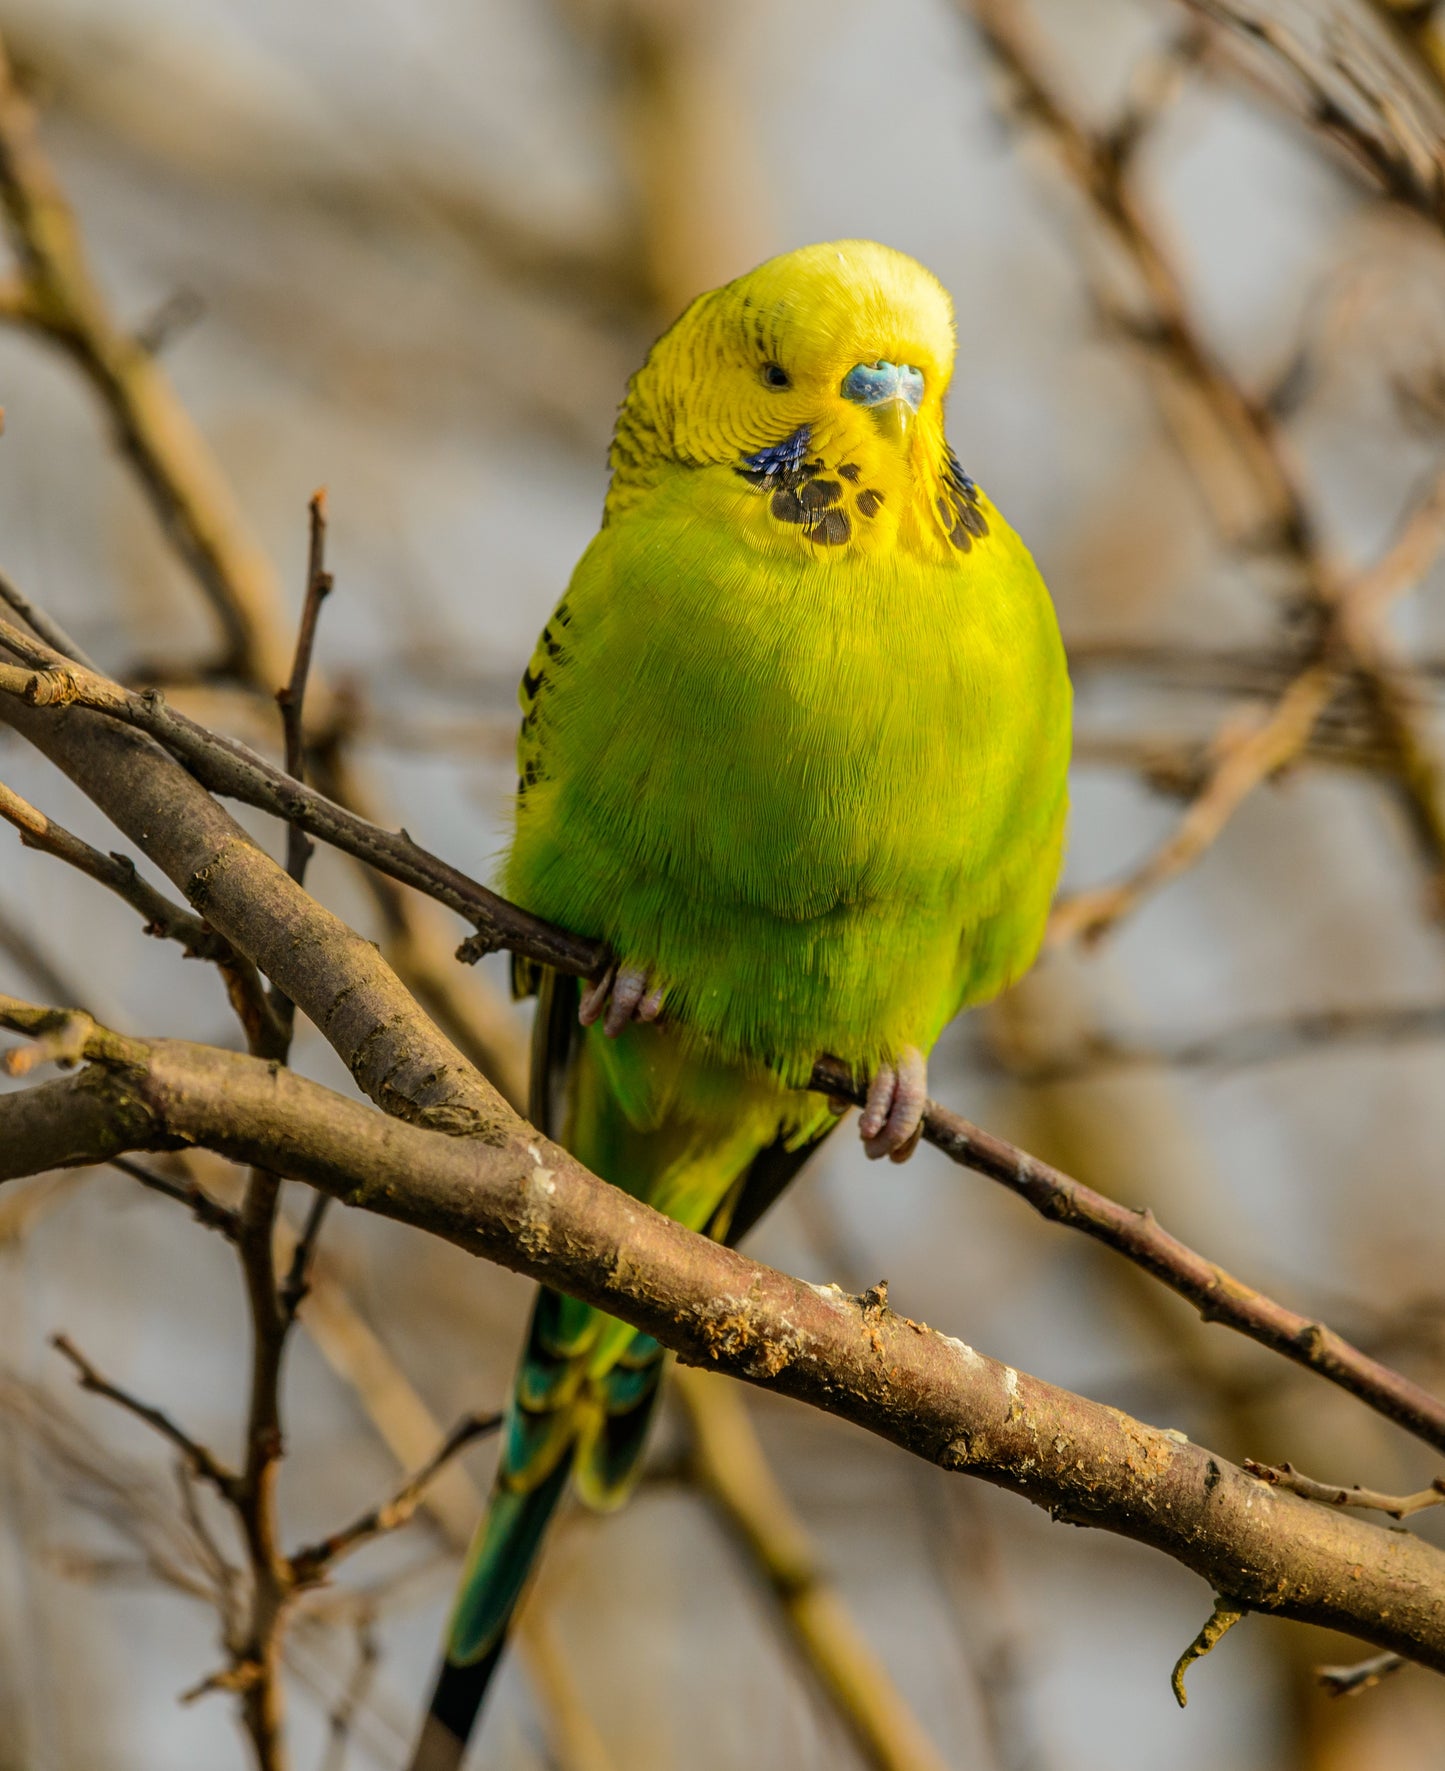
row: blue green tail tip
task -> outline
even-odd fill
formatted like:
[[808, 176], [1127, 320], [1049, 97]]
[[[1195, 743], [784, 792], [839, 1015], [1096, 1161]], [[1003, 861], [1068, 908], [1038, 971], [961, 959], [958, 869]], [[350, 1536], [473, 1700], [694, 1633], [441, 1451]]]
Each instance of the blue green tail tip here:
[[468, 1667], [499, 1651], [506, 1629], [536, 1556], [543, 1533], [565, 1485], [571, 1465], [570, 1457], [562, 1456], [539, 1486], [525, 1492], [503, 1491], [496, 1493], [468, 1560], [448, 1634], [446, 1653], [448, 1666]]

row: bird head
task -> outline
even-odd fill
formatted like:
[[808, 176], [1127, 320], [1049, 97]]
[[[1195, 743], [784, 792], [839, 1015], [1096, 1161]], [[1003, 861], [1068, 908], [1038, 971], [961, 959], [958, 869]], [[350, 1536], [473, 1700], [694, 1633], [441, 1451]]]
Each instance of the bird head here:
[[914, 483], [921, 497], [930, 500], [948, 469], [942, 406], [953, 366], [955, 339], [951, 300], [937, 279], [910, 256], [871, 241], [844, 241], [805, 247], [775, 258], [695, 301], [656, 345], [629, 385], [613, 450], [614, 492], [610, 510], [647, 484], [664, 465], [750, 467], [782, 460], [796, 443], [796, 469], [808, 455], [836, 472], [841, 465], [890, 496]]

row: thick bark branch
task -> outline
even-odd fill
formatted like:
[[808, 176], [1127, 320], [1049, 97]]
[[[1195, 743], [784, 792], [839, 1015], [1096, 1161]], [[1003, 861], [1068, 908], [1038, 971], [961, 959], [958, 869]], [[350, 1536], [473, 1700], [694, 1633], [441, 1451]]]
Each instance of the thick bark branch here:
[[1445, 1551], [1265, 1484], [1188, 1440], [1014, 1370], [888, 1309], [875, 1294], [859, 1299], [779, 1273], [693, 1233], [598, 1179], [528, 1127], [460, 1139], [385, 1117], [276, 1066], [204, 1046], [101, 1036], [90, 1049], [102, 1059], [73, 1078], [0, 1099], [0, 1179], [135, 1150], [196, 1143], [302, 1181], [564, 1289], [648, 1331], [683, 1357], [823, 1408], [934, 1462], [1015, 1490], [1067, 1521], [1104, 1528], [1161, 1549], [1240, 1605], [1333, 1628], [1445, 1671]]
[[493, 1089], [428, 1020], [376, 948], [300, 888], [186, 770], [153, 741], [96, 713], [75, 708], [33, 709], [11, 696], [0, 696], [0, 720], [7, 721], [71, 778], [178, 888], [197, 911], [300, 1008], [332, 1044], [363, 1092], [387, 1110], [457, 1131], [478, 1129], [513, 1117]]

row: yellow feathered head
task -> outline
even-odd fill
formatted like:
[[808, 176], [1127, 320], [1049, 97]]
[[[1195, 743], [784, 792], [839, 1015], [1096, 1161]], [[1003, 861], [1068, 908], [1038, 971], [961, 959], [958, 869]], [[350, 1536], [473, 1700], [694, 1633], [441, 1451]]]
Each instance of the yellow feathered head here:
[[937, 279], [913, 258], [866, 239], [811, 245], [770, 260], [730, 283], [698, 298], [656, 345], [630, 385], [622, 424], [647, 451], [692, 465], [733, 461], [806, 425], [821, 442], [834, 430], [855, 432], [860, 411], [903, 437], [914, 423], [941, 431], [941, 404], [951, 375], [955, 340], [951, 300]]
[[989, 532], [977, 489], [947, 449], [942, 408], [953, 367], [955, 340], [951, 300], [936, 278], [909, 256], [870, 241], [843, 241], [806, 247], [773, 259], [694, 302], [655, 346], [629, 385], [611, 452], [613, 477], [605, 521], [621, 514], [680, 469], [728, 468], [741, 477], [726, 508], [759, 546], [827, 553], [908, 546], [936, 557], [967, 552]]

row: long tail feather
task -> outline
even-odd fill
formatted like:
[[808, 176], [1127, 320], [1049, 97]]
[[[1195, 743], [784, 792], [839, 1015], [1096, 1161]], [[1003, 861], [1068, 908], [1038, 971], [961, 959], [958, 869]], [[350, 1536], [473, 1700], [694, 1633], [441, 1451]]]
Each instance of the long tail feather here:
[[[570, 1297], [543, 1287], [538, 1293], [517, 1377], [490, 1504], [469, 1551], [429, 1712], [409, 1771], [458, 1771], [546, 1528], [570, 1476], [583, 1503], [596, 1510], [619, 1506], [634, 1486], [668, 1355], [656, 1340]], [[771, 1202], [834, 1122], [827, 1118], [772, 1137], [768, 1105], [739, 1121], [737, 1097], [713, 1075], [681, 1066], [675, 1048], [624, 1041], [614, 1044], [578, 1031], [576, 982], [541, 968], [533, 1050], [531, 1114], [540, 1131], [564, 1140], [588, 1165], [698, 1229], [728, 1240], [744, 1232]]]

